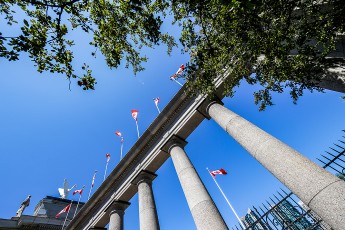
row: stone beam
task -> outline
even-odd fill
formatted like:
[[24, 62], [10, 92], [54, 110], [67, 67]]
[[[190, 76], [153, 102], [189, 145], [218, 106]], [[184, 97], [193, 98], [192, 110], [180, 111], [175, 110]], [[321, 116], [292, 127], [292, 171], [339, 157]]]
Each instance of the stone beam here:
[[[185, 87], [182, 87], [158, 116], [137, 141], [105, 180], [95, 192], [77, 215], [66, 228], [68, 230], [74, 229], [83, 230], [87, 230], [92, 227], [104, 227], [109, 223], [110, 205], [117, 200], [128, 201], [136, 194], [137, 190], [136, 186], [131, 183], [135, 177], [137, 177], [142, 170], [146, 170], [155, 173], [165, 161], [169, 158], [169, 154], [160, 150], [173, 135], [177, 135], [185, 140], [205, 118], [197, 109], [207, 97], [204, 95], [192, 97], [185, 94]], [[217, 80], [215, 83], [218, 88], [227, 76], [227, 74]]]

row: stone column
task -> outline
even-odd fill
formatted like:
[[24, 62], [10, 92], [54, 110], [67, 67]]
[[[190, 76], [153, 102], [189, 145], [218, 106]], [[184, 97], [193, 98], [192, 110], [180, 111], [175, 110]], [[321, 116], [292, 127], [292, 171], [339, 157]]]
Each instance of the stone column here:
[[132, 183], [138, 186], [139, 208], [139, 210], [140, 230], [160, 230], [159, 225], [157, 212], [152, 189], [152, 181], [157, 175], [153, 173], [146, 171], [142, 171], [134, 180]]
[[162, 150], [170, 153], [173, 163], [186, 198], [189, 207], [193, 217], [195, 223], [198, 230], [221, 230], [228, 229], [222, 217], [213, 201], [200, 178], [194, 167], [185, 152], [183, 148], [186, 143], [175, 135], [165, 146]]
[[220, 103], [214, 101], [203, 107], [206, 108], [206, 113], [212, 118], [229, 134], [278, 179], [285, 185], [334, 229], [339, 230], [343, 230], [345, 225], [345, 183], [340, 179], [333, 175], [303, 156], [298, 152], [267, 133], [243, 118], [221, 105]]
[[124, 219], [124, 210], [128, 207], [130, 203], [122, 201], [115, 201], [111, 206], [110, 217], [109, 226], [109, 230], [123, 230], [124, 228], [124, 223], [123, 225]]

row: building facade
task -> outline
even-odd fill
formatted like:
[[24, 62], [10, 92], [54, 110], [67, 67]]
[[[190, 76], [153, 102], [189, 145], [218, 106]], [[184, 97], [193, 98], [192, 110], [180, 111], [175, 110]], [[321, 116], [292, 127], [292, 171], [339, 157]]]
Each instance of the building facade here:
[[[68, 225], [73, 218], [78, 204], [78, 210], [80, 210], [84, 204], [83, 202], [78, 203], [78, 202], [66, 199], [63, 199], [50, 196], [46, 196], [46, 197], [39, 201], [34, 210], [33, 215], [22, 215], [19, 217], [13, 217], [10, 219], [0, 219], [0, 230], [14, 230], [18, 229], [39, 230], [60, 230], [64, 224]], [[54, 217], [69, 204], [72, 204], [69, 212], [67, 218], [66, 217], [67, 213], [63, 213], [57, 218]]]

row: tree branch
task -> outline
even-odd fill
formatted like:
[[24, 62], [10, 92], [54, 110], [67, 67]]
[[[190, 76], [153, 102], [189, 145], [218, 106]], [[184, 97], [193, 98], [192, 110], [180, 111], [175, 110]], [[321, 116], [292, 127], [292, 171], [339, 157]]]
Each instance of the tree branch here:
[[82, 0], [73, 0], [65, 3], [61, 5], [52, 4], [48, 4], [46, 1], [45, 3], [35, 0], [23, 0], [24, 2], [34, 5], [38, 5], [50, 7], [58, 8], [72, 5], [77, 2]]

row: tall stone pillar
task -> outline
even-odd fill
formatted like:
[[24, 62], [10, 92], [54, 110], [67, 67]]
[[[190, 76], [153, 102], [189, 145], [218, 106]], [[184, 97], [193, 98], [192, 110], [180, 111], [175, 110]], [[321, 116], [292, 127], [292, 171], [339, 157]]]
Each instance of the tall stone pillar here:
[[296, 195], [334, 229], [339, 230], [343, 230], [345, 226], [345, 183], [340, 179], [333, 175], [303, 156], [298, 152], [267, 133], [248, 121], [231, 111], [216, 101], [212, 101], [207, 104], [202, 106], [207, 115], [212, 118], [231, 136], [241, 145], [267, 169]]
[[139, 208], [140, 230], [160, 230], [159, 225], [157, 212], [152, 189], [152, 180], [156, 178], [157, 175], [147, 171], [142, 171], [134, 180], [132, 183], [138, 186]]
[[170, 153], [173, 163], [186, 198], [188, 205], [193, 217], [195, 223], [198, 230], [221, 230], [228, 229], [222, 217], [213, 201], [200, 178], [191, 162], [185, 152], [183, 148], [186, 142], [175, 136], [164, 146], [162, 150]]
[[109, 230], [123, 230], [124, 228], [124, 214], [125, 210], [129, 205], [130, 203], [122, 201], [115, 201], [111, 206], [110, 217], [109, 226]]

